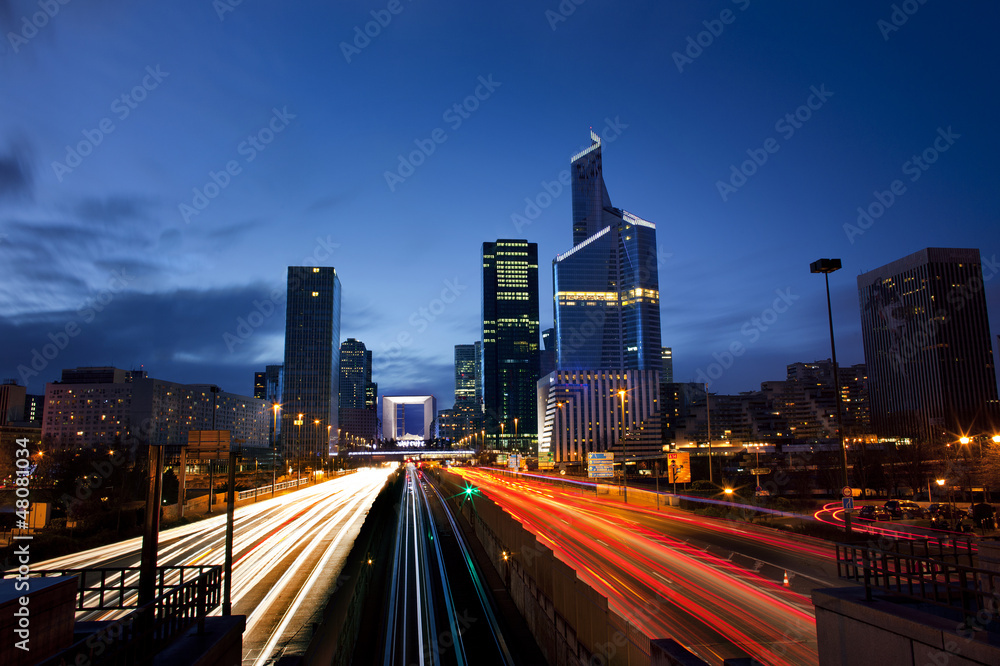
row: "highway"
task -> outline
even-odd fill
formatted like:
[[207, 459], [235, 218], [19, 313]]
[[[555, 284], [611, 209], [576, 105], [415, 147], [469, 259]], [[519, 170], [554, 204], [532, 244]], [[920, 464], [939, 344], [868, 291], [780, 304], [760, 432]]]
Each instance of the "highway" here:
[[[389, 467], [365, 469], [290, 493], [242, 507], [235, 511], [233, 559], [234, 565], [232, 594], [233, 614], [247, 615], [247, 626], [243, 639], [243, 663], [258, 666], [276, 662], [285, 651], [303, 649], [309, 640], [313, 616], [319, 613], [337, 583], [338, 574], [371, 505], [393, 469]], [[159, 533], [158, 566], [168, 566], [225, 564], [225, 514]], [[34, 570], [69, 568], [139, 567], [141, 537], [99, 548], [34, 564]], [[116, 614], [108, 612], [77, 619], [111, 619]]]
[[497, 616], [486, 585], [442, 498], [413, 466], [408, 465], [395, 538], [395, 555], [389, 581], [382, 640], [383, 649], [380, 662], [386, 666], [401, 664], [464, 666], [469, 664], [509, 666], [517, 663], [505, 637], [503, 624]]
[[673, 638], [708, 663], [721, 664], [726, 658], [752, 656], [765, 664], [817, 664], [818, 660], [814, 610], [808, 595], [786, 587], [734, 562], [737, 552], [770, 567], [789, 565], [805, 581], [804, 588], [837, 584], [831, 549], [818, 540], [788, 537], [771, 530], [760, 530], [728, 521], [698, 517], [680, 510], [624, 506], [620, 501], [565, 491], [547, 484], [498, 476], [472, 468], [454, 469], [514, 516], [585, 580], [608, 598], [609, 606], [652, 638]]

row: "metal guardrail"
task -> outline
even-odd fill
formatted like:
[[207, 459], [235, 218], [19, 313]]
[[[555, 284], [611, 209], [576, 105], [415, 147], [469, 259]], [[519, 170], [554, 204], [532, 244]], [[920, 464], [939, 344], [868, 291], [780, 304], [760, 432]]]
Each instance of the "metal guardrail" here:
[[867, 601], [871, 601], [874, 590], [937, 606], [962, 611], [968, 618], [983, 609], [993, 610], [1000, 599], [1000, 573], [934, 558], [915, 555], [899, 550], [883, 550], [862, 545], [835, 544], [838, 577], [864, 583]]
[[[30, 577], [77, 576], [76, 611], [81, 612], [126, 610], [137, 609], [140, 571], [139, 567], [110, 568], [31, 570]], [[215, 569], [222, 569], [217, 566], [173, 566], [175, 567], [158, 567], [154, 593], [158, 598], [174, 588], [183, 586]], [[17, 570], [10, 570], [2, 573], [2, 578], [11, 578], [18, 575]]]
[[[132, 609], [127, 615], [107, 624], [60, 653], [43, 662], [44, 666], [70, 666], [80, 664], [99, 666], [129, 666], [152, 663], [154, 656], [179, 638], [196, 624], [203, 634], [206, 615], [221, 604], [223, 571], [221, 566], [165, 567], [158, 570], [155, 599], [138, 607], [138, 568], [84, 570], [73, 569], [33, 571], [32, 575], [43, 577], [73, 575], [79, 576], [78, 611]], [[126, 584], [127, 579], [134, 577], [134, 584]], [[106, 603], [109, 597], [117, 600]], [[98, 605], [92, 603], [96, 595]]]
[[[243, 500], [252, 498], [256, 495], [271, 494], [271, 485], [269, 485], [259, 487], [255, 489], [244, 490], [237, 493], [237, 500]], [[278, 492], [290, 488], [307, 484], [310, 481], [307, 479], [299, 479], [275, 484], [274, 488], [274, 492]]]

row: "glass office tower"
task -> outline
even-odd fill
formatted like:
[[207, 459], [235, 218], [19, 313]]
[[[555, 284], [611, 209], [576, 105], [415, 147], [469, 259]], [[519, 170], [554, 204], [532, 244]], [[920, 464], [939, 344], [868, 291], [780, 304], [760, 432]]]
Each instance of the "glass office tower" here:
[[341, 284], [334, 268], [290, 266], [288, 270], [283, 389], [281, 411], [283, 440], [286, 461], [303, 460], [305, 465], [320, 466], [334, 450], [338, 429], [339, 345], [341, 306]]
[[593, 146], [572, 158], [573, 235], [575, 247], [556, 257], [553, 263], [558, 369], [576, 369], [660, 370], [662, 366], [656, 233], [654, 224], [611, 205], [602, 174], [600, 138], [592, 133]]
[[491, 444], [500, 448], [533, 449], [537, 439], [536, 386], [539, 376], [539, 323], [537, 245], [523, 240], [502, 239], [483, 244], [482, 303], [482, 378], [486, 428], [495, 438]]
[[865, 361], [867, 366], [873, 430], [880, 436], [912, 436], [951, 443], [963, 436], [990, 436], [1000, 432], [1000, 412], [982, 268], [979, 249], [927, 248], [857, 277]]

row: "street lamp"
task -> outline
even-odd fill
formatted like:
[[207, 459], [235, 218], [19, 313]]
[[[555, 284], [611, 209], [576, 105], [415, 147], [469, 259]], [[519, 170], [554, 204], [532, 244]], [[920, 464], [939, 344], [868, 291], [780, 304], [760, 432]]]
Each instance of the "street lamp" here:
[[[841, 387], [839, 380], [839, 373], [836, 355], [829, 282], [829, 274], [843, 267], [840, 259], [830, 259], [824, 258], [810, 263], [810, 273], [823, 273], [825, 279], [828, 309], [828, 316], [831, 346], [831, 351], [836, 399], [838, 436], [841, 452], [842, 479], [845, 489], [850, 487], [848, 474], [846, 449], [843, 436], [842, 402]], [[849, 535], [851, 531], [851, 511], [845, 511], [845, 530]]]
[[626, 389], [619, 389], [617, 393], [621, 403], [622, 415], [621, 427], [622, 433], [621, 437], [622, 447], [622, 470], [623, 492], [624, 503], [627, 503], [627, 478], [626, 455], [625, 429], [626, 413]]
[[301, 481], [301, 457], [302, 453], [301, 438], [301, 427], [303, 423], [303, 413], [299, 413], [298, 418], [294, 423], [297, 427], [297, 445], [296, 449], [297, 467], [297, 483], [296, 490], [299, 486]]
[[519, 444], [518, 433], [518, 417], [514, 417], [515, 433], [515, 445], [518, 446], [519, 450], [520, 450]]

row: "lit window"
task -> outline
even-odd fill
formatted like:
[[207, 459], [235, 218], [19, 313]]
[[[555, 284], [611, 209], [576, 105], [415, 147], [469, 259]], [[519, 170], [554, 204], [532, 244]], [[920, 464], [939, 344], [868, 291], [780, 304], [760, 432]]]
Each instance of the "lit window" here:
[[311, 293], [312, 297], [317, 297], [319, 296], [319, 292], [315, 292], [315, 291]]

